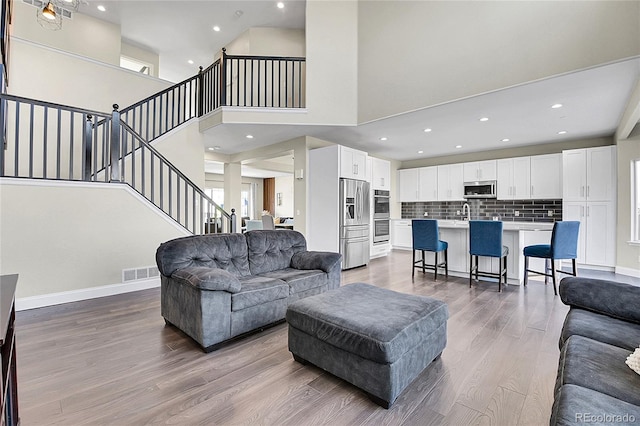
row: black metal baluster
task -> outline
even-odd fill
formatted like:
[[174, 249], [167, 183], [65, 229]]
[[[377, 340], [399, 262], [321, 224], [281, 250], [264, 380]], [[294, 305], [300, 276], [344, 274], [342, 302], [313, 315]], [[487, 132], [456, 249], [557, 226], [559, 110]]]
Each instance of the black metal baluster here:
[[69, 179], [73, 181], [73, 160], [74, 138], [74, 116], [73, 112], [70, 112], [70, 146], [69, 150], [70, 154], [69, 159]]
[[33, 179], [33, 163], [34, 141], [34, 105], [33, 102], [30, 106], [29, 118], [30, 122], [29, 127], [29, 172], [28, 177]]
[[48, 125], [48, 106], [45, 105], [43, 109], [43, 173], [42, 177], [46, 179], [47, 177], [47, 159]]
[[61, 149], [62, 151], [61, 142], [61, 111], [62, 110], [58, 109], [57, 120], [57, 147], [56, 170], [56, 179], [60, 179], [61, 171]]

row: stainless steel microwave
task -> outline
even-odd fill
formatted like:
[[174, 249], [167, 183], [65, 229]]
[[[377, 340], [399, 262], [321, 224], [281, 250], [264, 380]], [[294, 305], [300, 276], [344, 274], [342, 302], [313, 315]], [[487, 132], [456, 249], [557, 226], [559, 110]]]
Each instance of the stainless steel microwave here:
[[496, 188], [497, 184], [496, 181], [476, 181], [472, 182], [464, 182], [464, 198], [496, 198]]

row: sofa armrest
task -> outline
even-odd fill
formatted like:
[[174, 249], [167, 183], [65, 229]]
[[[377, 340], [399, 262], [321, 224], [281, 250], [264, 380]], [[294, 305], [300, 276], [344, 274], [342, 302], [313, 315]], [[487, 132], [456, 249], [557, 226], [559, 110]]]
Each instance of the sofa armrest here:
[[241, 289], [241, 284], [235, 276], [225, 270], [205, 267], [187, 267], [175, 271], [170, 277], [183, 284], [192, 286], [199, 289], [217, 291], [226, 291], [232, 293], [238, 293]]
[[560, 284], [559, 293], [562, 301], [567, 305], [591, 311], [614, 318], [636, 323], [640, 323], [640, 287], [614, 281], [573, 277], [563, 278]]
[[296, 269], [305, 270], [319, 269], [327, 273], [331, 272], [334, 268], [339, 267], [342, 256], [338, 253], [330, 252], [306, 251], [294, 254], [291, 260], [291, 267]]

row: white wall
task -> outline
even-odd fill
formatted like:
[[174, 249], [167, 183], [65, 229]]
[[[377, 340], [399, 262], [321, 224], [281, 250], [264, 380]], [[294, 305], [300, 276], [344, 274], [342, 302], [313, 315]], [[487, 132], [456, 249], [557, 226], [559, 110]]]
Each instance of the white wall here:
[[636, 125], [635, 129], [627, 139], [617, 141], [617, 174], [618, 172], [617, 191], [618, 200], [617, 207], [617, 240], [616, 269], [620, 272], [629, 274], [630, 270], [635, 271], [636, 276], [640, 276], [640, 246], [629, 244], [633, 227], [632, 220], [633, 214], [633, 208], [632, 204], [633, 196], [632, 192], [634, 187], [632, 184], [634, 174], [631, 169], [631, 161], [640, 159], [640, 125]]
[[121, 44], [121, 55], [125, 56], [129, 58], [138, 60], [142, 62], [149, 63], [151, 67], [149, 75], [154, 77], [158, 77], [159, 67], [159, 54], [122, 41]]
[[360, 1], [358, 14], [359, 42], [358, 48], [359, 122], [364, 122], [453, 100], [629, 57], [640, 54], [640, 2], [609, 1]]
[[[276, 194], [275, 217], [294, 217], [294, 180], [293, 176], [280, 176], [275, 178], [275, 192]], [[281, 194], [281, 204], [278, 204], [278, 194]]]
[[205, 188], [204, 154], [204, 135], [199, 132], [198, 123], [197, 119], [193, 119], [189, 122], [159, 138], [153, 142], [153, 146], [169, 161], [191, 180], [201, 189]]
[[301, 29], [269, 28], [255, 27], [248, 30], [243, 33], [237, 38], [226, 46], [227, 54], [234, 55], [280, 56], [290, 56], [301, 57], [305, 56], [305, 31]]
[[[26, 4], [19, 0], [14, 0], [13, 8], [12, 36], [24, 39], [96, 60], [118, 66], [120, 57], [121, 44], [120, 26], [79, 13], [73, 13], [73, 19], [62, 18], [62, 29], [57, 31], [49, 30], [41, 27], [36, 19], [37, 8]], [[42, 71], [49, 71], [46, 67], [39, 69], [43, 78]]]
[[74, 183], [70, 182], [28, 181], [3, 178], [0, 182], [0, 274], [20, 273], [16, 297], [21, 298], [122, 283], [122, 269], [155, 265], [155, 252], [159, 243], [188, 234], [159, 214], [157, 209], [139, 197], [124, 185]]
[[121, 109], [137, 102], [172, 85], [172, 83], [123, 69], [118, 66], [98, 62], [14, 37], [11, 41], [11, 54], [8, 93], [15, 95], [77, 107], [90, 109], [108, 113], [112, 111], [112, 105], [117, 102]]

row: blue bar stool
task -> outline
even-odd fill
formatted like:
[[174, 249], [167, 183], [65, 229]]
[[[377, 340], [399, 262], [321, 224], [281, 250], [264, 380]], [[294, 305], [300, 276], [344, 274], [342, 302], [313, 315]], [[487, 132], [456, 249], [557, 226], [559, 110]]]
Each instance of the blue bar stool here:
[[[420, 268], [424, 274], [426, 269], [434, 269], [434, 280], [437, 280], [437, 271], [439, 267], [445, 269], [445, 274], [448, 279], [448, 259], [447, 255], [448, 243], [444, 241], [439, 240], [438, 220], [426, 219], [414, 219], [412, 222], [412, 241], [413, 249], [412, 278], [414, 277], [416, 268]], [[425, 251], [435, 252], [435, 260], [434, 264], [425, 264]], [[443, 263], [438, 264], [438, 253], [444, 250], [444, 259]], [[415, 254], [417, 250], [421, 250], [422, 258], [416, 261]]]
[[[545, 276], [545, 286], [548, 282], [548, 278], [552, 277], [554, 290], [554, 294], [557, 295], [557, 272], [563, 273], [569, 275], [577, 276], [576, 260], [577, 256], [577, 247], [580, 221], [559, 221], [554, 224], [552, 232], [551, 241], [550, 245], [538, 245], [526, 246], [523, 250], [525, 261], [524, 284], [526, 286], [528, 282], [528, 272]], [[540, 272], [529, 269], [529, 257], [541, 258], [545, 259], [545, 272]], [[560, 270], [556, 270], [555, 263], [556, 260], [568, 260], [572, 260], [572, 272], [567, 272]]]
[[[498, 279], [498, 292], [502, 291], [503, 277], [505, 285], [507, 282], [507, 257], [509, 252], [508, 247], [502, 245], [503, 227], [502, 221], [483, 221], [473, 220], [469, 221], [470, 263], [470, 268], [469, 283], [471, 288], [473, 276], [477, 282], [479, 276]], [[479, 271], [478, 264], [478, 256], [500, 258], [500, 267], [498, 273]]]

